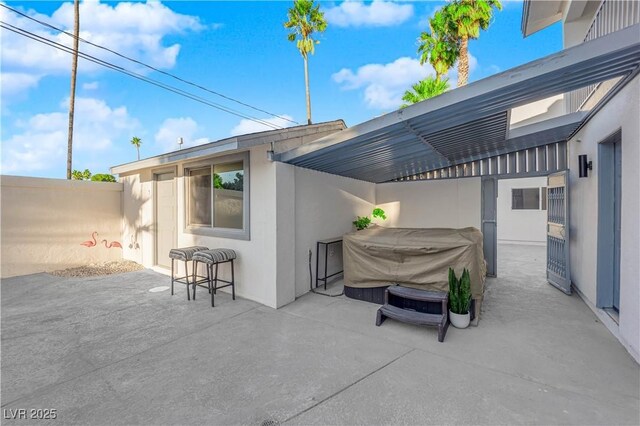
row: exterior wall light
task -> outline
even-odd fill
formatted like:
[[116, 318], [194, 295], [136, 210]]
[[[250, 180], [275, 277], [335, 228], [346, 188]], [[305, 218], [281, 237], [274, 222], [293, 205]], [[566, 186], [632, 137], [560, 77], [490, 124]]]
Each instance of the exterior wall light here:
[[581, 178], [588, 177], [588, 170], [592, 170], [592, 161], [588, 161], [586, 153], [578, 156], [579, 172], [579, 177]]

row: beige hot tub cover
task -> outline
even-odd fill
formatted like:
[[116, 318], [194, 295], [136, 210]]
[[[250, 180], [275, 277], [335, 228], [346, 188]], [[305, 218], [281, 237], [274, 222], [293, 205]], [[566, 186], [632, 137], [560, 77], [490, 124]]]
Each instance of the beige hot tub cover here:
[[472, 298], [477, 299], [482, 298], [486, 267], [484, 262], [482, 233], [474, 227], [458, 229], [438, 228], [428, 229], [390, 228], [374, 226], [367, 229], [346, 234], [343, 238], [344, 282], [346, 286], [358, 288], [380, 287], [396, 283], [404, 286], [428, 290], [448, 291], [448, 268], [452, 266], [459, 277], [465, 267], [470, 270]]

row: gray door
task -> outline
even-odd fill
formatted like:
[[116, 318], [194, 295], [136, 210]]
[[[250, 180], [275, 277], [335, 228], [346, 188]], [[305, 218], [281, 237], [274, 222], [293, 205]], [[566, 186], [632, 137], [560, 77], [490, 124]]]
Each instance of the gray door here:
[[156, 217], [155, 229], [156, 265], [168, 268], [170, 267], [170, 260], [168, 256], [170, 250], [175, 247], [176, 239], [176, 199], [174, 178], [175, 174], [171, 171], [170, 173], [155, 174], [155, 185], [156, 189], [155, 204], [155, 219]]
[[600, 308], [612, 308], [619, 311], [620, 287], [620, 248], [622, 187], [621, 132], [617, 132], [598, 145], [598, 200], [597, 281], [597, 292], [596, 305]]
[[614, 218], [613, 235], [614, 239], [613, 286], [613, 308], [619, 312], [620, 290], [620, 254], [621, 246], [620, 242], [621, 234], [621, 201], [622, 197], [621, 188], [621, 177], [622, 179], [621, 168], [622, 163], [621, 154], [621, 144], [618, 139], [613, 143], [614, 163], [614, 213]]
[[483, 235], [483, 247], [485, 260], [487, 264], [487, 276], [492, 277], [497, 277], [497, 185], [497, 179], [489, 177], [482, 177], [482, 184], [481, 229]]
[[568, 186], [568, 172], [564, 171], [547, 176], [547, 195], [547, 279], [550, 284], [567, 294], [571, 294], [571, 287], [569, 257]]

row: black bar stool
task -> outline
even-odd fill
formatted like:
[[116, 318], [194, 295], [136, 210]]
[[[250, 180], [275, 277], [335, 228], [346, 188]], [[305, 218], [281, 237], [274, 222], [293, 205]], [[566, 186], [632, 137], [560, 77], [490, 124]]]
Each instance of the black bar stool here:
[[[208, 250], [208, 248], [203, 246], [190, 246], [192, 247], [176, 248], [170, 250], [169, 256], [171, 260], [171, 295], [174, 295], [174, 282], [178, 282], [187, 286], [187, 294], [188, 300], [190, 300], [189, 287], [190, 283], [189, 279], [188, 262], [192, 262], [194, 253], [199, 251]], [[184, 261], [185, 267], [185, 277], [175, 277], [174, 270], [174, 263], [176, 260], [180, 261]], [[192, 282], [196, 282], [196, 268], [194, 264], [192, 272]]]
[[[214, 306], [214, 296], [217, 289], [231, 286], [232, 290], [232, 297], [235, 301], [234, 261], [236, 258], [236, 251], [229, 249], [213, 249], [195, 252], [193, 256], [194, 268], [197, 268], [197, 264], [200, 262], [207, 265], [208, 288], [211, 295], [211, 305]], [[218, 266], [224, 263], [231, 263], [231, 282], [218, 278]], [[193, 295], [194, 301], [196, 296], [196, 287], [202, 281], [194, 281], [193, 286]], [[218, 287], [218, 282], [226, 283]]]

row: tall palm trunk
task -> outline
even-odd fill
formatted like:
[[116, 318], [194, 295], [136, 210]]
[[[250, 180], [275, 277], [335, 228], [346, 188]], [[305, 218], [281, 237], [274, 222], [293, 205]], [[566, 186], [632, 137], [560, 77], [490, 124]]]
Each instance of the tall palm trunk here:
[[468, 37], [461, 38], [460, 47], [460, 52], [458, 66], [458, 76], [457, 87], [465, 86], [468, 82], [469, 70], [468, 44]]
[[67, 171], [67, 179], [72, 179], [72, 158], [73, 136], [75, 101], [76, 82], [78, 58], [79, 32], [79, 0], [74, 0], [74, 14], [75, 18], [74, 23], [74, 51], [72, 59], [71, 81], [70, 100], [69, 114], [68, 135]]
[[303, 56], [304, 62], [305, 84], [306, 96], [306, 100], [307, 120], [309, 125], [313, 124], [312, 123], [311, 116], [310, 91], [309, 85], [308, 62], [308, 58], [305, 56]]
[[136, 146], [137, 150], [137, 159], [139, 162], [140, 158], [139, 146]]

